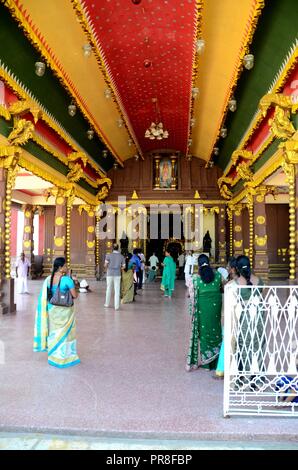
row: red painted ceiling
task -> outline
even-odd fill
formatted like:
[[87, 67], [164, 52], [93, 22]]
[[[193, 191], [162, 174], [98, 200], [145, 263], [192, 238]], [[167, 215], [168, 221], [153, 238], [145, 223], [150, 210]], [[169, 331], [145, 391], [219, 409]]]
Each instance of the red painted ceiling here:
[[[89, 15], [111, 80], [119, 97], [125, 112], [128, 117], [143, 152], [159, 149], [169, 149], [186, 152], [188, 143], [191, 100], [192, 72], [195, 51], [196, 29], [196, 0], [141, 0], [139, 4], [134, 4], [132, 0], [82, 0], [82, 4]], [[145, 130], [158, 118], [162, 120], [164, 127], [169, 133], [169, 138], [161, 140], [150, 140], [144, 137]], [[157, 97], [160, 116], [156, 116], [156, 106], [151, 99]], [[144, 62], [149, 60], [150, 66], [145, 68]]]

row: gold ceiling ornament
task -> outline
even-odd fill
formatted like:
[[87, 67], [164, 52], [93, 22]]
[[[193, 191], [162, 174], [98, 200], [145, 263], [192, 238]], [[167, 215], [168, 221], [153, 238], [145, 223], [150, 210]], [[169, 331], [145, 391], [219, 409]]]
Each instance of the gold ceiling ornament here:
[[7, 119], [7, 121], [11, 119], [11, 117], [10, 113], [5, 105], [1, 104], [0, 105], [0, 117], [3, 117], [6, 121]]
[[15, 124], [13, 129], [12, 131], [7, 138], [9, 142], [13, 145], [22, 145], [26, 143], [32, 137], [34, 129], [34, 124], [31, 122], [25, 119], [19, 119]]
[[273, 118], [269, 120], [270, 129], [274, 136], [278, 138], [286, 139], [290, 139], [296, 131], [295, 128], [290, 120], [291, 113], [296, 113], [298, 109], [298, 103], [293, 102], [292, 97], [284, 95], [281, 93], [269, 93], [264, 95], [260, 101], [259, 106], [264, 118], [266, 115], [268, 110], [271, 106], [275, 106], [275, 110]]
[[232, 154], [231, 159], [231, 164], [230, 169], [232, 165], [236, 166], [237, 162], [238, 162], [239, 158], [245, 158], [245, 159], [250, 161], [253, 157], [253, 153], [252, 151], [244, 150], [240, 150], [236, 149]]
[[238, 165], [236, 171], [237, 171], [237, 175], [243, 180], [246, 181], [251, 181], [253, 177], [253, 173], [249, 168], [245, 162], [243, 162]]
[[[0, 79], [4, 81], [17, 95], [20, 99], [32, 101], [33, 104], [37, 106], [33, 99], [29, 96], [27, 92], [16, 81], [4, 68], [0, 61]], [[76, 151], [82, 151], [76, 148], [76, 143], [70, 139], [68, 134], [48, 115], [46, 111], [42, 107], [42, 120], [53, 130], [57, 133], [61, 139], [67, 143], [70, 147]], [[101, 176], [104, 176], [105, 173], [95, 164], [91, 157], [88, 157], [88, 162], [93, 169]], [[58, 151], [56, 149], [49, 152], [50, 153], [57, 158]], [[41, 145], [47, 150], [44, 143]], [[37, 137], [35, 134], [34, 138], [36, 141]]]
[[69, 166], [70, 170], [67, 174], [67, 178], [70, 183], [74, 183], [79, 181], [84, 171], [80, 164], [81, 163], [74, 163], [70, 162], [68, 166]]
[[21, 114], [29, 112], [31, 113], [34, 119], [34, 123], [36, 124], [38, 120], [42, 117], [42, 111], [38, 105], [33, 102], [33, 100], [27, 99], [23, 100], [19, 100], [12, 103], [9, 107], [9, 113], [12, 115], [20, 116]]
[[88, 160], [87, 155], [83, 152], [71, 152], [73, 153], [69, 153], [67, 156], [68, 161], [74, 162], [80, 159], [83, 163], [85, 167], [86, 165]]
[[240, 225], [236, 225], [234, 228], [235, 232], [241, 232], [242, 231], [242, 227]]
[[243, 244], [243, 240], [239, 240], [239, 241], [234, 239], [234, 246], [237, 248], [241, 248]]
[[38, 34], [34, 29], [33, 24], [29, 20], [30, 17], [23, 15], [19, 7], [14, 0], [5, 0], [5, 4], [8, 8], [12, 16], [21, 27], [35, 49], [37, 49], [61, 84], [68, 94], [71, 96], [78, 106], [84, 117], [91, 126], [96, 129], [96, 131], [106, 146], [110, 148], [111, 152], [122, 166], [123, 163], [120, 157], [115, 152], [107, 141], [101, 130], [97, 125], [93, 118], [85, 108], [80, 96], [74, 92], [70, 79], [65, 73], [55, 56], [52, 56], [52, 51], [42, 41]]
[[224, 176], [223, 176], [218, 179], [218, 184], [221, 196], [226, 199], [231, 199], [233, 195], [232, 191], [230, 190], [228, 186], [230, 186], [233, 180], [232, 178]]
[[86, 211], [89, 217], [93, 217], [96, 210], [96, 206], [88, 204], [83, 204], [79, 205], [78, 209], [80, 216], [82, 213], [82, 211]]
[[7, 169], [11, 168], [15, 168], [19, 161], [20, 156], [22, 151], [19, 147], [12, 145], [9, 145], [5, 146], [0, 146], [0, 168], [3, 168]]
[[107, 184], [108, 188], [110, 189], [112, 185], [112, 181], [111, 179], [106, 177], [106, 178], [97, 179], [96, 181], [97, 185], [97, 187], [104, 184]]
[[298, 162], [298, 140], [291, 139], [281, 143], [278, 147], [283, 150], [285, 159], [287, 162], [297, 164]]

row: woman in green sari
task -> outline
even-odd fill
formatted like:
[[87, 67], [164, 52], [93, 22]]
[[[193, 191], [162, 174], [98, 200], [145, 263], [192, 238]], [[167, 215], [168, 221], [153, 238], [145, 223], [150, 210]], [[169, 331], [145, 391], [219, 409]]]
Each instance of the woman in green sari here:
[[76, 298], [78, 294], [75, 289], [74, 281], [66, 274], [68, 269], [64, 257], [59, 257], [54, 260], [52, 274], [45, 279], [41, 292], [39, 296], [35, 320], [34, 333], [34, 352], [48, 352], [48, 363], [53, 366], [60, 368], [64, 368], [78, 364], [80, 360], [77, 354], [76, 343], [76, 324], [74, 310], [74, 306], [59, 306], [50, 304], [50, 300], [55, 293], [59, 284], [61, 294], [70, 291], [71, 297]]
[[121, 302], [122, 304], [126, 303], [130, 303], [134, 301], [134, 276], [135, 264], [130, 262], [132, 255], [129, 253], [125, 261], [126, 265], [121, 275]]
[[222, 340], [221, 315], [222, 300], [221, 289], [222, 278], [219, 272], [214, 272], [209, 263], [209, 258], [203, 254], [198, 257], [199, 275], [194, 275], [190, 284], [190, 312], [192, 316], [192, 327], [186, 369], [188, 371], [200, 367], [211, 370], [215, 370]]
[[163, 272], [161, 284], [161, 289], [164, 293], [164, 297], [166, 297], [171, 298], [173, 292], [175, 288], [176, 268], [176, 264], [170, 252], [166, 251], [164, 260], [162, 264], [163, 266]]

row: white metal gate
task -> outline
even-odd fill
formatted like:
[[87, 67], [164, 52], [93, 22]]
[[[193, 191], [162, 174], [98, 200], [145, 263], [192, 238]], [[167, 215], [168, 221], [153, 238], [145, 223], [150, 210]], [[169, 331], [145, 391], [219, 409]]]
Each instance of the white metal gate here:
[[298, 286], [265, 286], [261, 287], [249, 286], [242, 287], [230, 284], [226, 286], [224, 297], [224, 313], [225, 317], [224, 336], [224, 416], [235, 415], [259, 415], [298, 416]]

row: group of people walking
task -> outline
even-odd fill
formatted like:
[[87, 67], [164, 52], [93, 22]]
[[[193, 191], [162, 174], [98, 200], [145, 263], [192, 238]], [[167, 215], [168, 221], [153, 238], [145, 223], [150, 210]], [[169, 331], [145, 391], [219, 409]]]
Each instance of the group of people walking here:
[[[194, 259], [191, 253], [187, 253], [185, 260], [185, 280], [190, 299], [189, 306], [192, 320], [189, 350], [187, 357], [187, 371], [200, 367], [215, 370], [218, 377], [223, 377], [222, 295], [224, 283], [233, 283], [244, 287], [248, 285], [262, 285], [262, 280], [252, 273], [249, 258], [243, 255], [230, 260], [228, 266], [228, 278], [224, 279], [219, 270], [212, 269], [208, 256], [203, 254], [198, 257], [198, 273], [194, 274]], [[46, 278], [39, 296], [35, 322], [34, 341], [34, 351], [48, 351], [48, 363], [57, 367], [66, 367], [74, 365], [80, 362], [76, 350], [75, 319], [73, 301], [78, 295], [73, 279], [68, 273], [68, 269], [64, 258], [60, 257], [55, 259], [51, 275]], [[142, 288], [143, 277], [145, 269], [145, 257], [139, 249], [135, 249], [133, 253], [124, 257], [119, 251], [118, 245], [114, 245], [112, 253], [106, 255], [105, 264], [107, 275], [107, 283], [104, 307], [109, 308], [111, 300], [112, 292], [114, 288], [114, 307], [117, 311], [120, 307], [120, 298], [122, 303], [132, 302], [138, 290]], [[175, 288], [176, 271], [177, 267], [174, 254], [170, 250], [165, 252], [165, 256], [162, 265], [163, 269], [160, 287], [165, 298], [171, 298]], [[150, 266], [149, 271], [157, 271], [159, 264], [158, 258], [154, 254], [149, 258]], [[242, 290], [244, 299], [250, 297], [250, 290]], [[248, 328], [244, 321], [242, 328]], [[243, 355], [241, 361], [246, 361]]]

